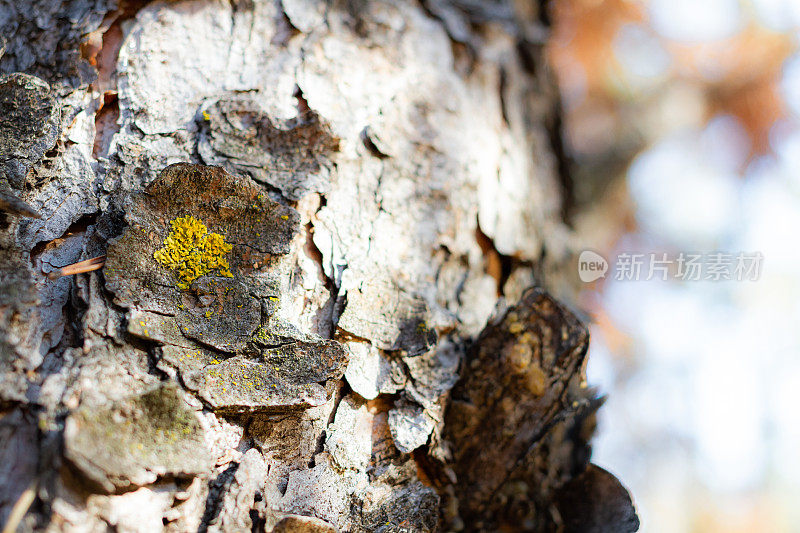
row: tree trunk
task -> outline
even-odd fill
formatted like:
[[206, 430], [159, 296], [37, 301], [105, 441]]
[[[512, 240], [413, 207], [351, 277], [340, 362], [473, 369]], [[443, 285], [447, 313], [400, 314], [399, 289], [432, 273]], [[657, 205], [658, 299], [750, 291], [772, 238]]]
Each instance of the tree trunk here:
[[[570, 298], [571, 235], [563, 217], [569, 202], [558, 140], [558, 99], [543, 53], [547, 30], [545, 13], [532, 3], [430, 0], [423, 2], [268, 0], [146, 2], [91, 0], [29, 1], [0, 3], [0, 401], [0, 520], [10, 530], [117, 531], [633, 531], [639, 525], [625, 491], [611, 475], [587, 463], [597, 401], [582, 377], [588, 334], [577, 317], [547, 292]], [[103, 270], [59, 277], [61, 267], [105, 254]]]

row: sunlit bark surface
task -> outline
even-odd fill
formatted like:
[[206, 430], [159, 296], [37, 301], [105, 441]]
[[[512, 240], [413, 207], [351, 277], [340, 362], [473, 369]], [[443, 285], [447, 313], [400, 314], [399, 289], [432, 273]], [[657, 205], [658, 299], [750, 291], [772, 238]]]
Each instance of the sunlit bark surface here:
[[[0, 522], [28, 531], [522, 531], [633, 531], [639, 525], [625, 491], [611, 475], [589, 464], [588, 442], [599, 402], [582, 377], [588, 334], [576, 315], [551, 295], [570, 299], [571, 234], [563, 218], [568, 197], [558, 139], [558, 100], [542, 51], [548, 35], [545, 14], [528, 2], [232, 1], [114, 2], [77, 0], [0, 3]], [[60, 267], [104, 255], [103, 269], [59, 278]]]

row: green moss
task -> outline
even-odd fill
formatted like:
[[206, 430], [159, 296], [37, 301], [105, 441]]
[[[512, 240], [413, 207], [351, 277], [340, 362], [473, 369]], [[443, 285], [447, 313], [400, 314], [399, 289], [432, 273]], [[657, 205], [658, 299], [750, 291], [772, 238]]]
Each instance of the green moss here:
[[194, 416], [184, 405], [182, 400], [173, 387], [163, 387], [148, 392], [139, 397], [137, 402], [144, 412], [147, 423], [156, 433], [170, 435], [191, 433], [197, 430], [198, 422]]

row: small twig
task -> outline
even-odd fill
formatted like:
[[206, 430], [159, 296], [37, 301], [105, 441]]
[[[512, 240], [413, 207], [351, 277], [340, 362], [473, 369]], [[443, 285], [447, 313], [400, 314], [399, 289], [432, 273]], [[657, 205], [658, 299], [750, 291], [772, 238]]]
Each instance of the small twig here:
[[41, 215], [32, 207], [28, 204], [9, 192], [0, 189], [0, 211], [31, 218], [41, 218]]
[[6, 523], [1, 533], [14, 533], [17, 529], [17, 527], [35, 499], [36, 495], [36, 481], [34, 480], [22, 493], [13, 507]]
[[103, 255], [63, 267], [48, 274], [48, 279], [56, 279], [63, 276], [78, 274], [89, 272], [102, 268], [105, 263], [106, 256]]

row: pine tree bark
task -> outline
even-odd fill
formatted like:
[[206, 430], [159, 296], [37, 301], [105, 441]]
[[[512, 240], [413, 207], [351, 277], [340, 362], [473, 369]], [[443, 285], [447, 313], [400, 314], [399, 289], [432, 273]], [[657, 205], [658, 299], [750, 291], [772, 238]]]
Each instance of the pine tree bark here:
[[[633, 531], [639, 526], [628, 495], [614, 477], [589, 463], [589, 439], [599, 401], [583, 379], [588, 335], [580, 319], [549, 293], [570, 299], [571, 234], [564, 218], [570, 200], [558, 136], [558, 99], [545, 57], [546, 14], [536, 3], [449, 1], [186, 0], [154, 2], [85, 0], [0, 3], [0, 524], [24, 531], [570, 531]], [[60, 267], [105, 254], [102, 270], [59, 278]]]

